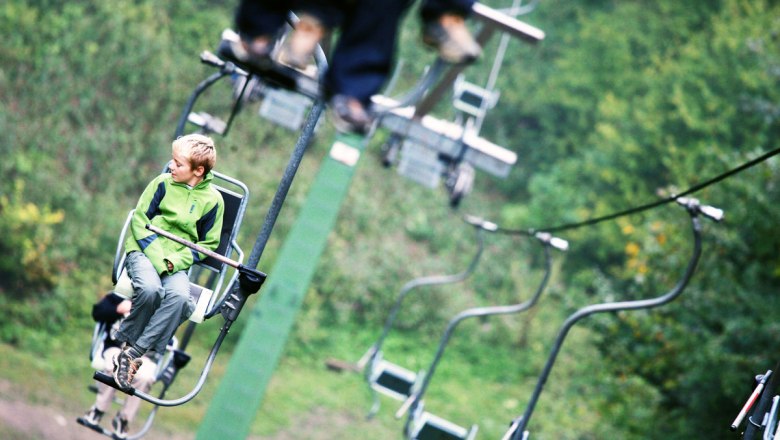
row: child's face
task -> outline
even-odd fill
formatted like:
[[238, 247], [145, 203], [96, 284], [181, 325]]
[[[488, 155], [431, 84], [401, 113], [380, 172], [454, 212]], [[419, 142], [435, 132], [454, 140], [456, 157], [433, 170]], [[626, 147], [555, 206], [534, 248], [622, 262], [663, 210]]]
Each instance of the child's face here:
[[182, 183], [192, 186], [196, 185], [203, 179], [203, 167], [200, 166], [193, 170], [188, 159], [177, 152], [173, 152], [173, 158], [169, 165], [172, 177], [175, 182]]

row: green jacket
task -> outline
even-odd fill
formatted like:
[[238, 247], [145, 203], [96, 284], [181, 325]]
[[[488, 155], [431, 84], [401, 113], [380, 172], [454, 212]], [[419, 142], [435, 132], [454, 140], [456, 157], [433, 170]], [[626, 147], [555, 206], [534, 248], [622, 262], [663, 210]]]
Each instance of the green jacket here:
[[[157, 177], [149, 183], [140, 197], [131, 221], [129, 234], [125, 243], [125, 252], [143, 251], [160, 275], [188, 269], [192, 264], [207, 256], [150, 231], [145, 226], [150, 223], [166, 231], [211, 250], [215, 250], [219, 244], [223, 220], [224, 204], [221, 194], [210, 184], [214, 176], [209, 172], [200, 183], [192, 188], [185, 184], [174, 182], [170, 174], [166, 173]], [[167, 268], [166, 259], [173, 264], [173, 271], [169, 272]]]

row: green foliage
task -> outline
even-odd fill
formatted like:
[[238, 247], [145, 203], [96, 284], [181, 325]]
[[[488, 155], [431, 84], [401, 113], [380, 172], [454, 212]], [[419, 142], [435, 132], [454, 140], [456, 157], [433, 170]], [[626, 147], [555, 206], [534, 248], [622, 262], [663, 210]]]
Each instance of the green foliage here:
[[0, 292], [18, 299], [51, 287], [57, 282], [55, 266], [57, 262], [51, 255], [50, 249], [54, 233], [53, 227], [64, 220], [64, 213], [60, 211], [53, 211], [47, 206], [40, 207], [33, 203], [24, 201], [24, 183], [20, 180], [15, 180], [11, 194], [0, 194], [0, 235], [6, 238], [0, 244]]
[[[780, 131], [779, 14], [777, 1], [575, 1], [549, 0], [525, 19], [543, 29], [548, 37], [536, 46], [511, 42], [498, 82], [502, 100], [486, 119], [482, 135], [517, 152], [520, 161], [507, 180], [478, 175], [476, 190], [457, 211], [448, 208], [443, 194], [414, 185], [375, 163], [382, 134], [371, 141], [308, 295], [278, 379], [253, 431], [297, 437], [289, 422], [325, 406], [348, 416], [355, 427], [332, 431], [351, 439], [361, 427], [378, 439], [401, 430], [389, 416], [376, 427], [359, 424], [362, 380], [343, 376], [333, 380], [316, 368], [328, 357], [356, 359], [373, 343], [403, 283], [420, 276], [457, 273], [466, 267], [475, 250], [474, 230], [459, 219], [461, 212], [482, 215], [507, 227], [541, 229], [606, 214], [677, 192], [772, 149]], [[214, 47], [221, 29], [231, 25], [233, 2], [74, 2], [10, 0], [0, 5], [0, 174], [0, 308], [5, 312], [0, 335], [20, 357], [41, 357], [54, 343], [79, 352], [89, 336], [89, 307], [110, 285], [111, 260], [122, 221], [143, 187], [165, 164], [181, 107], [195, 85], [213, 71], [196, 61], [199, 51]], [[772, 317], [780, 268], [778, 162], [776, 158], [696, 194], [702, 201], [726, 209], [724, 224], [705, 223], [705, 253], [692, 283], [678, 300], [660, 310], [593, 317], [570, 334], [529, 427], [539, 438], [718, 438], [748, 392], [745, 385], [753, 375], [777, 363], [770, 349], [780, 330]], [[671, 287], [687, 260], [690, 244], [687, 214], [671, 206], [562, 234], [572, 245], [565, 259], [556, 256], [555, 276], [537, 308], [523, 316], [468, 321], [458, 328], [431, 388], [430, 409], [459, 423], [480, 423], [480, 437], [499, 438], [510, 420], [522, 411], [563, 317], [584, 305], [605, 301], [651, 297]], [[476, 306], [516, 303], [529, 297], [541, 276], [538, 246], [526, 238], [489, 235], [482, 261], [468, 281], [444, 287], [424, 287], [410, 296], [387, 343], [387, 357], [411, 369], [426, 368], [446, 322], [459, 311]], [[250, 249], [297, 136], [258, 118], [253, 105], [238, 113], [229, 137], [217, 139], [220, 170], [249, 184], [250, 204], [238, 243]], [[334, 130], [325, 122], [305, 158], [259, 266], [271, 274], [276, 253], [303, 200]], [[420, 25], [410, 13], [403, 30], [398, 54], [406, 60], [394, 96], [409, 87], [434, 57], [416, 44]], [[231, 89], [222, 83], [202, 99], [208, 111], [228, 117]], [[73, 383], [69, 363], [18, 359], [45, 375]], [[204, 357], [218, 324], [207, 322], [196, 333], [192, 350]], [[198, 422], [212, 388], [181, 417], [182, 431]], [[485, 80], [494, 41], [481, 61], [464, 72], [472, 82]], [[237, 321], [213, 372], [218, 378], [244, 322]], [[435, 110], [449, 117], [446, 101]]]

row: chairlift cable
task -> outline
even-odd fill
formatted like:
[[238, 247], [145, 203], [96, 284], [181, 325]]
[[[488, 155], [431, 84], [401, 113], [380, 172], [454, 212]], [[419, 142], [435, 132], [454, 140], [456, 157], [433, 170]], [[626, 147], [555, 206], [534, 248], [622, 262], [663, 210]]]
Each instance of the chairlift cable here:
[[594, 225], [609, 220], [634, 214], [655, 208], [675, 201], [687, 195], [694, 193], [714, 184], [724, 180], [743, 171], [761, 163], [780, 153], [780, 147], [742, 164], [726, 172], [700, 183], [692, 186], [680, 193], [649, 203], [606, 215], [589, 219], [579, 222], [564, 224], [546, 228], [512, 229], [499, 227], [494, 231], [498, 233], [512, 235], [532, 235], [539, 231], [552, 232], [557, 232], [576, 229], [581, 227]]

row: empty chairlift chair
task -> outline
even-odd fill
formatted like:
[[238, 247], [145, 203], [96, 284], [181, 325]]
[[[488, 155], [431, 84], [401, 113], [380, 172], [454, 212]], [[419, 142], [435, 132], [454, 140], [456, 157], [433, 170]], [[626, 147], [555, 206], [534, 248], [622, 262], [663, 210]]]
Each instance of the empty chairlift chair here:
[[523, 415], [513, 420], [508, 430], [501, 440], [527, 440], [530, 435], [526, 428], [539, 397], [552, 369], [558, 354], [569, 331], [578, 321], [593, 314], [629, 310], [647, 309], [657, 307], [669, 303], [679, 296], [687, 285], [696, 269], [701, 252], [701, 227], [699, 214], [716, 221], [720, 221], [723, 217], [723, 211], [717, 208], [700, 204], [698, 200], [680, 197], [675, 200], [688, 211], [691, 220], [694, 244], [690, 259], [680, 279], [673, 288], [663, 295], [649, 299], [603, 303], [586, 306], [578, 310], [567, 318], [561, 327], [555, 340], [550, 354]]
[[377, 341], [371, 346], [357, 363], [358, 369], [363, 371], [367, 383], [372, 392], [373, 404], [368, 414], [369, 418], [373, 417], [379, 409], [380, 403], [377, 392], [402, 401], [416, 392], [420, 380], [422, 376], [412, 371], [383, 359], [382, 346], [392, 327], [402, 304], [407, 295], [418, 287], [436, 285], [451, 284], [463, 281], [474, 271], [484, 249], [483, 231], [495, 228], [494, 224], [480, 221], [476, 222], [467, 220], [475, 228], [478, 245], [475, 253], [467, 268], [458, 274], [421, 277], [406, 283], [402, 288], [387, 318], [381, 334]]
[[435, 356], [422, 381], [415, 391], [410, 395], [396, 414], [400, 418], [405, 412], [409, 412], [404, 428], [404, 433], [409, 440], [448, 439], [468, 440], [474, 438], [478, 429], [476, 424], [467, 429], [424, 410], [424, 395], [442, 357], [445, 349], [457, 325], [466, 319], [477, 317], [483, 317], [497, 315], [517, 314], [525, 311], [534, 306], [547, 286], [552, 268], [550, 251], [550, 246], [565, 252], [568, 248], [568, 244], [565, 240], [554, 237], [547, 233], [540, 232], [533, 235], [543, 247], [545, 258], [545, 272], [535, 292], [531, 298], [518, 304], [502, 306], [480, 307], [465, 310], [451, 319], [442, 337]]

